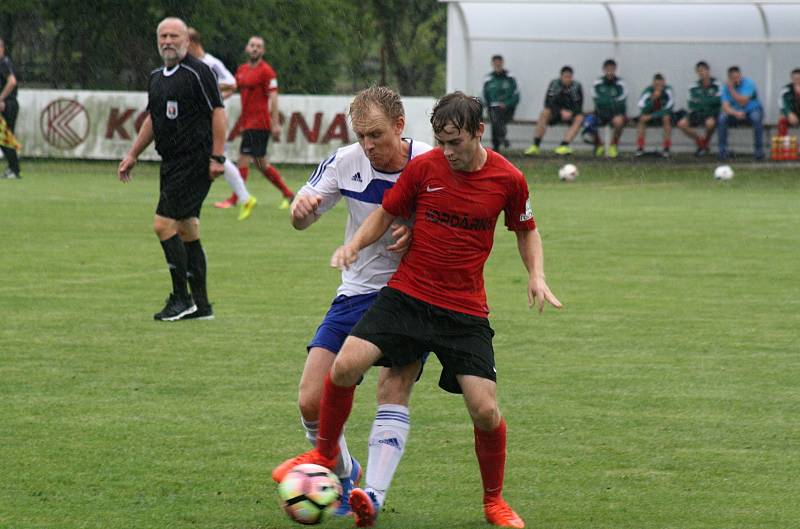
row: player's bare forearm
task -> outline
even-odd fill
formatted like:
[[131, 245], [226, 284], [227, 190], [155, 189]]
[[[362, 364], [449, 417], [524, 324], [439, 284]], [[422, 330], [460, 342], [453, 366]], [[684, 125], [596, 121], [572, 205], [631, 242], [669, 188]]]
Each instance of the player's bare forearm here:
[[148, 114], [141, 126], [128, 155], [137, 160], [139, 156], [152, 142], [154, 138], [153, 125], [151, 116]]
[[278, 102], [278, 91], [271, 91], [269, 97], [270, 120], [272, 136], [274, 140], [277, 140], [279, 136], [281, 128], [280, 117]]
[[535, 276], [544, 278], [544, 263], [541, 237], [538, 231], [534, 229], [529, 231], [516, 231], [518, 249], [521, 257], [526, 269], [531, 277]]
[[380, 206], [372, 212], [362, 224], [354, 235], [349, 244], [356, 250], [360, 250], [376, 242], [387, 230], [397, 216], [392, 215]]
[[386, 231], [389, 228], [396, 217], [387, 212], [380, 206], [368, 216], [348, 243], [338, 248], [334, 253], [331, 259], [331, 266], [335, 268], [346, 269], [356, 261], [360, 250], [376, 242]]
[[227, 118], [223, 107], [215, 107], [212, 113], [212, 154], [216, 156], [222, 156], [224, 153], [224, 148], [227, 126]]
[[537, 230], [516, 232], [519, 252], [529, 275], [527, 293], [530, 307], [538, 306], [538, 311], [542, 313], [545, 301], [557, 308], [561, 308], [562, 304], [551, 292], [545, 280], [543, 251], [541, 237]]

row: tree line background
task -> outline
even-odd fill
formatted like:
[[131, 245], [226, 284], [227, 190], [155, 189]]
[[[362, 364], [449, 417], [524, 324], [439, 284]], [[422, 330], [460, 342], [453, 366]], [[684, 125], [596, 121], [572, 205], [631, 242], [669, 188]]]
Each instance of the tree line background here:
[[124, 90], [144, 90], [151, 69], [160, 65], [156, 44], [156, 25], [164, 16], [179, 16], [200, 31], [206, 51], [218, 57], [233, 71], [246, 60], [243, 48], [251, 35], [263, 36], [266, 43], [265, 59], [277, 70], [282, 93], [314, 94], [351, 93], [373, 83], [388, 84], [404, 95], [441, 95], [445, 89], [446, 6], [434, 0], [156, 0], [1, 0], [0, 5], [0, 35], [6, 43], [6, 52], [13, 60], [22, 87]]

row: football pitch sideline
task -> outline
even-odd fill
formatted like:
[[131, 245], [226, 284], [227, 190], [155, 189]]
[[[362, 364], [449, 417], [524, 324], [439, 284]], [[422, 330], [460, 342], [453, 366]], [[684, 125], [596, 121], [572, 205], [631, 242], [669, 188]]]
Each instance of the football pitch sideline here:
[[[800, 516], [800, 169], [737, 166], [731, 182], [713, 182], [713, 165], [576, 162], [581, 174], [574, 184], [558, 182], [556, 161], [518, 161], [528, 177], [534, 212], [543, 237], [547, 282], [566, 307], [539, 315], [527, 308], [526, 279], [513, 236], [498, 222], [494, 251], [485, 268], [495, 342], [500, 406], [508, 422], [508, 460], [504, 496], [532, 529], [792, 529]], [[222, 178], [214, 184], [203, 210], [201, 236], [208, 258], [208, 285], [216, 320], [164, 323], [152, 321], [170, 290], [169, 274], [151, 224], [157, 198], [157, 164], [139, 164], [129, 185], [116, 181], [116, 163], [28, 161], [21, 180], [0, 182], [0, 529], [269, 529], [295, 526], [280, 509], [269, 472], [276, 463], [307, 449], [295, 401], [307, 342], [327, 310], [340, 279], [328, 265], [331, 253], [342, 242], [346, 210], [342, 203], [304, 233], [291, 228], [277, 192], [266, 180], [252, 176], [248, 187], [260, 202], [249, 221], [237, 222], [235, 210], [215, 210], [211, 203], [230, 194]], [[413, 393], [409, 443], [377, 526], [385, 528], [485, 528], [472, 427], [461, 399], [438, 389], [439, 364], [433, 357]], [[366, 464], [366, 443], [375, 409], [375, 371], [360, 386], [346, 434], [353, 454]], [[280, 169], [293, 189], [300, 188], [311, 168], [284, 166]], [[327, 522], [333, 528], [352, 527], [352, 518]]]

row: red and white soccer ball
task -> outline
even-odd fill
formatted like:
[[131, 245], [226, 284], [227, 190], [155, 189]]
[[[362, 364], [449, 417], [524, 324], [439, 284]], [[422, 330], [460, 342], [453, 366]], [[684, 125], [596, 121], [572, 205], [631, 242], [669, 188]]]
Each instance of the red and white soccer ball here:
[[571, 182], [575, 181], [578, 175], [578, 168], [573, 164], [566, 164], [560, 168], [558, 172], [559, 180], [567, 182]]
[[320, 523], [329, 517], [339, 506], [342, 496], [342, 488], [338, 477], [326, 468], [318, 465], [310, 464], [303, 464], [295, 467], [288, 473], [278, 486], [278, 491], [282, 506], [285, 511], [292, 520], [305, 525], [312, 525]]

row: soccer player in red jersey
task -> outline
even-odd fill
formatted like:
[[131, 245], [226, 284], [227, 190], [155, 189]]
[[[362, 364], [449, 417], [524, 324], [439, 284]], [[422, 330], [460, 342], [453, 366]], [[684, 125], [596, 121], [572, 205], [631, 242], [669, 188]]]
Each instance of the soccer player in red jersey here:
[[[348, 267], [355, 262], [360, 250], [378, 240], [397, 217], [414, 217], [413, 240], [396, 273], [346, 339], [325, 381], [321, 404], [316, 448], [281, 464], [272, 474], [278, 480], [296, 464], [313, 463], [332, 468], [337, 454], [339, 436], [352, 408], [355, 385], [371, 365], [405, 366], [433, 350], [443, 367], [439, 385], [448, 392], [462, 393], [474, 426], [475, 447], [484, 489], [483, 503], [486, 520], [497, 526], [523, 528], [525, 523], [502, 498], [506, 449], [506, 424], [497, 406], [495, 365], [482, 270], [491, 250], [498, 214], [505, 212], [505, 226], [516, 234], [520, 255], [529, 275], [527, 285], [528, 303], [542, 311], [546, 302], [560, 309], [561, 304], [545, 282], [541, 239], [534, 220], [524, 175], [501, 155], [480, 145], [483, 130], [481, 101], [457, 91], [442, 98], [434, 108], [431, 120], [438, 147], [409, 161], [396, 185], [385, 193], [382, 203], [364, 222], [351, 240], [332, 255], [331, 266]], [[350, 500], [358, 527], [373, 526], [377, 515], [376, 503], [369, 490], [353, 489]]]
[[[268, 162], [266, 155], [270, 134], [275, 141], [280, 135], [280, 125], [278, 109], [278, 86], [277, 75], [270, 65], [263, 60], [265, 45], [262, 37], [254, 36], [249, 39], [245, 51], [249, 58], [248, 62], [239, 66], [235, 75], [237, 87], [241, 98], [241, 111], [238, 126], [243, 132], [238, 163], [238, 167], [243, 179], [247, 180], [250, 162], [254, 161], [256, 166], [268, 180], [280, 190], [284, 197], [279, 209], [288, 209], [294, 194], [287, 186], [278, 171]], [[225, 201], [216, 203], [215, 207], [230, 208], [238, 201], [234, 193]]]

